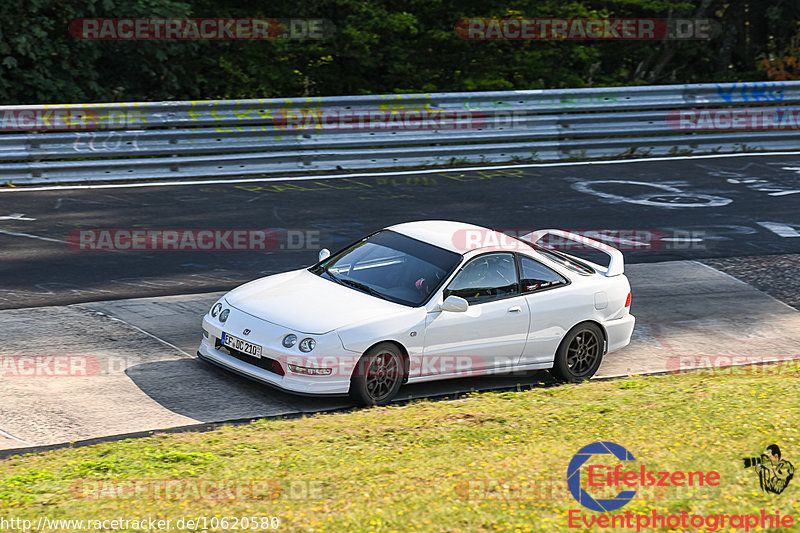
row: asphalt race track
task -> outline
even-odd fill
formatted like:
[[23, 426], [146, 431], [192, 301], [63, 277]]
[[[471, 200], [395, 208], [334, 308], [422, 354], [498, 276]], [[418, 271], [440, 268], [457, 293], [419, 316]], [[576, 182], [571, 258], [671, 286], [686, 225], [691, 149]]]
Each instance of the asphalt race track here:
[[[378, 228], [405, 221], [434, 218], [461, 220], [504, 230], [522, 231], [548, 227], [576, 230], [623, 229], [637, 244], [625, 250], [637, 324], [631, 346], [606, 357], [598, 377], [675, 370], [676, 361], [704, 361], [701, 365], [722, 366], [754, 360], [800, 358], [795, 332], [800, 328], [800, 311], [699, 262], [705, 258], [800, 253], [800, 155], [753, 156], [527, 166], [464, 171], [404, 172], [343, 177], [133, 187], [5, 189], [0, 192], [0, 319], [3, 335], [0, 358], [64, 356], [91, 368], [89, 374], [17, 376], [5, 369], [0, 376], [0, 449], [22, 448], [203, 423], [330, 410], [350, 406], [347, 400], [303, 398], [268, 389], [204, 364], [195, 358], [200, 318], [219, 293], [250, 279], [314, 263], [320, 246], [338, 248]], [[280, 237], [271, 251], [90, 251], [67, 245], [69, 233], [89, 229], [197, 230], [272, 229]], [[548, 380], [545, 373], [500, 377], [484, 376], [404, 387], [401, 398], [438, 397], [474, 390], [537, 385]]]
[[[435, 218], [465, 221], [497, 229], [520, 230], [553, 227], [572, 230], [613, 229], [657, 232], [665, 239], [650, 249], [624, 251], [628, 263], [800, 252], [800, 221], [800, 156], [749, 156], [666, 160], [603, 164], [574, 164], [467, 171], [443, 171], [343, 178], [172, 186], [55, 189], [46, 191], [2, 190], [0, 202], [0, 309], [66, 304], [102, 300], [227, 290], [247, 280], [315, 263], [319, 245], [338, 248], [378, 228], [405, 221]], [[135, 251], [117, 252], [73, 250], [64, 242], [70, 231], [85, 229], [256, 229], [261, 228], [295, 231], [272, 251]]]

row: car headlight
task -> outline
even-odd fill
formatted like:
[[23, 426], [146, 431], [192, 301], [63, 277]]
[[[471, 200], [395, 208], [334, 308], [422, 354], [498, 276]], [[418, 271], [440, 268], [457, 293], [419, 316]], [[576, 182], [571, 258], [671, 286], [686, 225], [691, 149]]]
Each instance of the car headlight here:
[[305, 338], [300, 342], [299, 347], [301, 351], [305, 352], [309, 352], [313, 350], [316, 344], [315, 340], [311, 338]]
[[287, 334], [283, 339], [282, 343], [284, 347], [289, 348], [293, 347], [297, 342], [297, 336], [293, 334]]
[[222, 309], [222, 304], [220, 303], [216, 303], [211, 309], [210, 313], [212, 317], [217, 317], [217, 316]]
[[228, 318], [230, 311], [230, 309], [225, 309], [220, 313], [219, 318], [220, 323], [225, 323]]

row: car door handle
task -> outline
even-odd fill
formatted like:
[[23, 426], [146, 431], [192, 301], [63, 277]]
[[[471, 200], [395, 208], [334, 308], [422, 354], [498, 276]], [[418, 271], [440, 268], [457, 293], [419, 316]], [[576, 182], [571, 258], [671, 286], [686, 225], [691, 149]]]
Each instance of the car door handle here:
[[514, 306], [510, 308], [509, 307], [508, 312], [517, 313], [521, 312], [522, 310], [521, 306]]

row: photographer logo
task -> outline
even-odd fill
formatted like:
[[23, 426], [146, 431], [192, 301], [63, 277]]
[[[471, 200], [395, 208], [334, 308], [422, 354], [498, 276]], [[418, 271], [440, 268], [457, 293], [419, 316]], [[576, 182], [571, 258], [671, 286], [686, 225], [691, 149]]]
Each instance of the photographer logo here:
[[614, 498], [606, 499], [595, 499], [582, 487], [580, 474], [582, 465], [595, 455], [611, 454], [621, 461], [634, 461], [635, 457], [623, 447], [610, 441], [598, 441], [583, 447], [575, 454], [569, 464], [567, 472], [567, 479], [569, 490], [577, 502], [591, 510], [602, 512], [616, 510], [627, 504], [636, 494], [635, 490], [620, 491]]
[[[586, 463], [595, 456], [611, 455], [621, 462], [631, 462], [636, 460], [632, 453], [620, 445], [609, 441], [597, 441], [581, 448], [570, 461], [567, 472], [568, 487], [574, 499], [583, 506], [593, 511], [602, 512], [614, 511], [624, 506], [636, 496], [638, 488], [662, 488], [666, 491], [668, 487], [715, 487], [720, 485], [720, 474], [716, 471], [655, 471], [647, 469], [643, 464], [630, 470], [624, 470], [622, 464], [610, 466], [600, 464]], [[593, 488], [593, 490], [618, 491], [616, 495], [610, 498], [595, 498], [585, 488]], [[586, 473], [584, 481], [580, 478], [582, 469]], [[587, 468], [581, 469], [585, 463]], [[618, 490], [624, 488], [631, 490]]]
[[744, 469], [751, 469], [757, 473], [762, 491], [774, 494], [781, 494], [792, 480], [794, 473], [794, 467], [791, 462], [782, 458], [781, 450], [777, 444], [770, 444], [760, 456], [743, 458]]

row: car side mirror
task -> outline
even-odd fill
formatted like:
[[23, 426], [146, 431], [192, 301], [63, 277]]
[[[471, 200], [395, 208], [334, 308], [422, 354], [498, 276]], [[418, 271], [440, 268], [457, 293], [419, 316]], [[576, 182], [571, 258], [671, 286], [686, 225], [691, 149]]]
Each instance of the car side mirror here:
[[467, 301], [463, 298], [453, 295], [449, 295], [443, 302], [440, 307], [441, 311], [456, 312], [466, 312], [469, 305]]
[[324, 248], [319, 251], [319, 261], [322, 261], [330, 257], [331, 253], [329, 249], [325, 248]]

